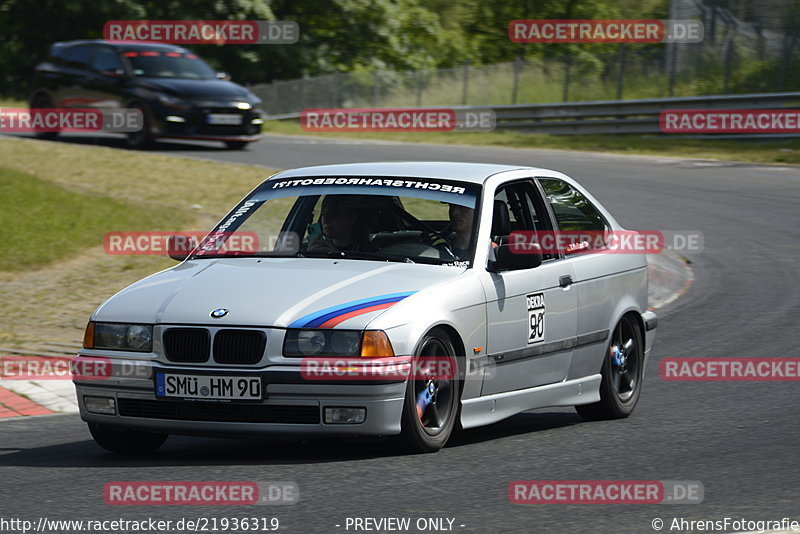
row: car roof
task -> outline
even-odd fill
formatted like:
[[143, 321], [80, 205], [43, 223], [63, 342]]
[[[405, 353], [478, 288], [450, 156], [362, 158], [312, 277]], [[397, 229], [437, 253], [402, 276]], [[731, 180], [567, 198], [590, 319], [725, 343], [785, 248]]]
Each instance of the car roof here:
[[481, 184], [489, 177], [497, 173], [520, 170], [541, 171], [546, 170], [533, 167], [525, 166], [478, 163], [450, 162], [436, 161], [432, 162], [378, 162], [343, 164], [304, 167], [280, 172], [270, 178], [270, 180], [294, 177], [323, 176], [381, 176], [414, 177], [457, 180]]
[[150, 50], [157, 49], [165, 51], [187, 51], [182, 47], [166, 43], [145, 41], [134, 41], [112, 40], [94, 39], [92, 40], [83, 40], [65, 41], [54, 43], [54, 47], [69, 47], [77, 45], [106, 45], [118, 48], [123, 48], [131, 50], [146, 49]]

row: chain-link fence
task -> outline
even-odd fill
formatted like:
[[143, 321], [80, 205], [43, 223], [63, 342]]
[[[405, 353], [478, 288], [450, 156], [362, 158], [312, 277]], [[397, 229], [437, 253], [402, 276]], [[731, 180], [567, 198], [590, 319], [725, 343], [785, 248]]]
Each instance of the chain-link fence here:
[[[373, 72], [339, 73], [253, 86], [251, 90], [261, 97], [268, 115], [276, 115], [314, 108], [392, 107], [466, 105], [491, 105], [647, 98], [784, 91], [800, 91], [800, 15], [790, 13], [790, 4], [776, 0], [740, 0], [736, 2], [685, 0], [671, 0], [670, 18], [702, 20], [705, 30], [704, 42], [695, 44], [619, 45], [610, 53], [598, 54], [579, 49], [556, 57], [538, 58], [520, 58], [512, 62], [475, 66], [467, 64], [450, 69], [411, 71], [378, 70]], [[722, 7], [734, 3], [737, 9]]]

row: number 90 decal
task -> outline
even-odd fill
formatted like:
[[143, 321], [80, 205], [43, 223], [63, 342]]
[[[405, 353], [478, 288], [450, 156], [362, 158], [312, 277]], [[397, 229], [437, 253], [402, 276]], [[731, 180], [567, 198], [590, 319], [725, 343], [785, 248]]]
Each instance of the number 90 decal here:
[[529, 325], [528, 344], [532, 344], [544, 341], [545, 325], [544, 326], [545, 312], [544, 293], [537, 293], [535, 294], [527, 295], [526, 299], [529, 318]]

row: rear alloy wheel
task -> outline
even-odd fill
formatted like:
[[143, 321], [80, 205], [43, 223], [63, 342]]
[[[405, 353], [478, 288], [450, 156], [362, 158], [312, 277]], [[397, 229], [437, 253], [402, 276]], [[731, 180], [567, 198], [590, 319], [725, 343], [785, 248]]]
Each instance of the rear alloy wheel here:
[[[40, 109], [53, 108], [54, 104], [49, 96], [42, 94], [36, 96], [31, 104], [31, 109]], [[40, 139], [50, 140], [54, 139], [59, 135], [59, 131], [50, 131], [46, 132], [35, 132], [34, 136]]]
[[600, 387], [600, 401], [592, 404], [575, 406], [579, 415], [589, 420], [615, 419], [628, 417], [633, 411], [638, 401], [641, 392], [644, 362], [644, 345], [641, 329], [637, 321], [629, 315], [625, 315], [620, 321], [613, 332], [612, 339], [604, 359], [601, 373], [602, 379]]
[[246, 141], [225, 141], [225, 145], [228, 149], [233, 150], [241, 150], [245, 148], [249, 143]]
[[434, 329], [424, 337], [418, 348], [408, 383], [402, 417], [402, 429], [400, 438], [406, 450], [414, 453], [435, 452], [443, 447], [452, 433], [457, 421], [459, 397], [459, 386], [457, 366], [454, 346], [446, 334]]
[[133, 132], [127, 133], [126, 143], [129, 148], [140, 150], [146, 149], [153, 145], [154, 139], [151, 130], [151, 122], [149, 118], [147, 110], [140, 104], [132, 104], [130, 109], [137, 109], [141, 111], [143, 118], [142, 127], [140, 130]]
[[168, 434], [154, 433], [142, 431], [116, 428], [94, 423], [88, 423], [89, 429], [95, 442], [101, 447], [111, 452], [127, 454], [138, 454], [152, 452], [161, 447], [168, 437]]

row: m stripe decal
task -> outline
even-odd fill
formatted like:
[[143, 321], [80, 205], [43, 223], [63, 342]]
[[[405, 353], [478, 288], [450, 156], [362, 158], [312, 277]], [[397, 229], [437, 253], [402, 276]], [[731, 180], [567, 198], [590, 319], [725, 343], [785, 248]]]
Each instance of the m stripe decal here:
[[388, 308], [409, 296], [415, 293], [415, 291], [383, 295], [357, 300], [321, 310], [305, 316], [290, 324], [288, 328], [331, 328], [348, 319], [354, 317], [374, 311]]

